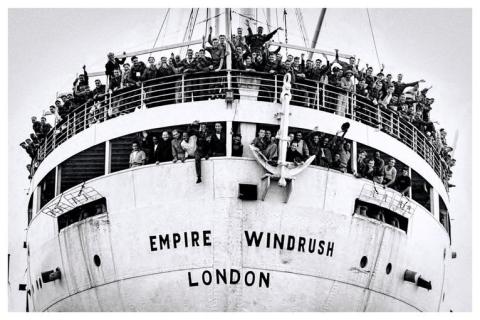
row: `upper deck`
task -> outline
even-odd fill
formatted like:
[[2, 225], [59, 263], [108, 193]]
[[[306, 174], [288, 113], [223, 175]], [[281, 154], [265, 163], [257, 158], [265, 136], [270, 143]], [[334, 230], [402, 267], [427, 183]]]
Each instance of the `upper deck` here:
[[[62, 144], [81, 132], [98, 124], [135, 111], [182, 103], [201, 101], [219, 98], [225, 99], [227, 106], [245, 101], [279, 102], [283, 76], [251, 71], [223, 70], [219, 72], [184, 74], [163, 77], [142, 82], [140, 87], [130, 87], [108, 93], [98, 101], [81, 105], [72, 112], [47, 135], [44, 143], [40, 146], [37, 159], [37, 166]], [[319, 82], [299, 79], [292, 87], [292, 105], [346, 117], [346, 121], [355, 121], [384, 132], [410, 149], [422, 158], [434, 171], [448, 190], [447, 180], [449, 168], [436, 147], [431, 144], [425, 134], [408, 121], [392, 110], [373, 104], [369, 99], [354, 92], [346, 92], [337, 87]], [[218, 90], [218, 94], [212, 97], [211, 90]], [[174, 109], [170, 117], [175, 118]], [[318, 122], [319, 130], [323, 124]]]
[[[249, 145], [259, 128], [278, 129], [281, 104], [273, 100], [280, 92], [281, 79], [261, 73], [226, 71], [213, 78], [212, 74], [167, 77], [144, 82], [140, 88], [130, 88], [126, 91], [108, 95], [105, 101], [100, 101], [91, 106], [83, 105], [72, 112], [57, 135], [49, 135], [41, 150], [45, 156], [32, 180], [33, 190], [29, 205], [29, 222], [36, 213], [43, 212], [53, 203], [82, 183], [110, 175], [128, 168], [130, 145], [139, 132], [146, 131], [156, 135], [165, 131], [185, 127], [195, 119], [200, 119], [204, 124], [220, 122], [227, 133], [241, 132], [243, 146]], [[391, 157], [397, 160], [398, 169], [408, 165], [412, 182], [409, 197], [424, 208], [442, 224], [449, 234], [448, 213], [448, 194], [441, 176], [443, 168], [440, 156], [414, 126], [386, 110], [373, 106], [360, 96], [344, 93], [333, 87], [316, 82], [316, 86], [297, 84], [292, 90], [290, 129], [307, 132], [314, 129], [333, 136], [345, 121], [351, 123], [346, 138], [352, 142], [351, 163], [353, 173], [356, 169], [357, 150], [380, 151], [384, 158]], [[207, 89], [231, 87], [224, 96], [210, 100]], [[232, 134], [226, 134], [226, 158], [232, 157]], [[340, 114], [338, 108], [343, 98], [346, 103], [345, 114]], [[244, 147], [243, 158], [252, 158], [249, 148]], [[377, 123], [383, 123], [386, 129], [380, 130]], [[308, 106], [305, 101], [311, 97], [313, 102]]]

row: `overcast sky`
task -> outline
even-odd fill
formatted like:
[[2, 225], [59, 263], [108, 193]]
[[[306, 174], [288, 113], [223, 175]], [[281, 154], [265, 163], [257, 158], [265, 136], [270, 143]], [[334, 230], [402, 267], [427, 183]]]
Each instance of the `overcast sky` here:
[[[8, 83], [9, 87], [8, 115], [9, 145], [9, 252], [12, 256], [11, 267], [12, 292], [17, 296], [18, 283], [22, 282], [25, 269], [22, 246], [26, 224], [26, 189], [28, 184], [26, 166], [29, 157], [17, 146], [31, 131], [30, 115], [39, 115], [52, 104], [57, 93], [71, 90], [73, 80], [84, 63], [89, 71], [103, 71], [108, 51], [118, 52], [152, 48], [166, 11], [161, 9], [16, 9], [9, 11]], [[458, 186], [451, 191], [453, 242], [459, 256], [454, 262], [455, 272], [452, 276], [447, 294], [455, 298], [453, 309], [457, 311], [471, 310], [471, 111], [472, 100], [471, 83], [472, 74], [471, 51], [471, 11], [466, 9], [369, 9], [380, 60], [386, 66], [385, 71], [392, 74], [403, 73], [405, 82], [423, 79], [427, 81], [424, 86], [434, 85], [428, 94], [436, 99], [432, 115], [448, 132], [450, 145], [457, 130], [459, 138], [455, 155], [457, 162], [452, 183]], [[378, 64], [365, 9], [329, 9], [316, 48], [328, 50], [338, 49], [342, 52], [353, 54], [378, 70]], [[181, 42], [184, 34], [190, 9], [172, 9], [164, 29], [160, 34], [157, 45]], [[289, 43], [303, 45], [303, 39], [294, 14], [290, 9], [287, 26]], [[311, 41], [320, 9], [303, 10], [305, 25]], [[10, 302], [10, 310], [24, 310], [24, 297]], [[272, 10], [272, 24], [276, 24], [277, 18], [283, 28], [282, 10]], [[193, 38], [200, 38], [206, 24], [199, 23]], [[258, 19], [265, 22], [265, 9], [258, 9]], [[244, 20], [233, 14], [233, 28]], [[284, 33], [279, 33], [275, 40], [284, 41]], [[202, 9], [196, 23], [204, 19]], [[168, 53], [156, 53], [157, 58]]]

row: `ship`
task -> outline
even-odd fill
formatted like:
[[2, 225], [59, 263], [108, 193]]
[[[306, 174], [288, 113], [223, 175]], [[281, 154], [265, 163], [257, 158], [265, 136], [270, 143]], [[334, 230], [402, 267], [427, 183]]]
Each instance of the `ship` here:
[[[116, 93], [107, 92], [104, 99], [93, 105], [80, 105], [48, 135], [39, 150], [31, 180], [28, 204], [26, 295], [28, 311], [361, 311], [449, 311], [450, 307], [445, 297], [450, 262], [457, 256], [452, 248], [449, 212], [448, 167], [425, 135], [409, 122], [395, 116], [354, 92], [344, 93], [326, 83], [294, 83], [290, 74], [283, 76], [233, 69], [231, 59], [227, 59], [226, 68], [215, 73], [182, 74], [144, 81], [137, 88]], [[202, 183], [195, 183], [195, 160], [172, 161], [128, 167], [132, 142], [139, 138], [161, 134], [176, 128], [187, 129], [195, 119], [211, 128], [218, 122], [226, 138], [225, 155], [201, 159]], [[349, 173], [314, 164], [314, 156], [294, 165], [286, 160], [290, 132], [308, 133], [312, 130], [347, 141], [352, 147]], [[380, 153], [383, 159], [394, 158], [399, 172], [405, 167], [412, 183], [406, 194], [355, 175], [359, 150]], [[260, 128], [278, 134], [278, 161], [270, 162], [251, 144]], [[172, 49], [198, 46], [203, 40], [192, 40], [190, 31], [184, 42], [116, 56], [121, 57], [143, 56]], [[224, 19], [225, 30], [231, 30], [231, 8], [207, 11], [207, 20], [214, 24], [216, 35]], [[334, 52], [279, 42], [272, 45], [308, 53], [335, 56]], [[233, 134], [239, 134], [243, 148], [242, 156], [232, 156]], [[238, 13], [254, 21], [253, 9], [243, 8]], [[326, 9], [321, 12], [316, 31], [317, 39]], [[345, 99], [344, 112], [338, 112], [339, 99]], [[211, 99], [210, 88], [219, 88], [217, 97]], [[189, 20], [189, 31], [196, 23]], [[91, 78], [105, 74], [90, 73]]]

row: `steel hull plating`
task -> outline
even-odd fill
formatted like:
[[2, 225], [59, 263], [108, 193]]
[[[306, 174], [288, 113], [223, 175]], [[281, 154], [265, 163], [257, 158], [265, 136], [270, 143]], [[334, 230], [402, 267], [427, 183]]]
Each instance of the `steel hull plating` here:
[[[449, 238], [442, 226], [419, 204], [410, 218], [407, 232], [373, 219], [354, 214], [354, 204], [368, 181], [318, 167], [309, 167], [296, 180], [288, 203], [284, 203], [285, 190], [272, 183], [265, 200], [238, 200], [238, 183], [262, 185], [260, 179], [264, 173], [254, 160], [242, 158], [219, 158], [201, 162], [204, 175], [202, 184], [195, 184], [194, 162], [145, 166], [100, 177], [85, 183], [107, 199], [107, 212], [70, 225], [59, 232], [56, 219], [46, 215], [35, 216], [29, 228], [29, 285], [34, 288], [30, 302], [31, 310], [40, 311], [432, 311], [443, 310], [442, 298], [446, 271], [445, 255], [449, 253]], [[432, 291], [402, 280], [406, 269], [414, 270], [432, 283]], [[62, 279], [46, 283], [36, 289], [41, 272], [57, 268], [62, 271]], [[367, 265], [360, 267], [361, 257], [366, 257]], [[95, 264], [94, 255], [100, 257], [100, 265]], [[390, 262], [392, 271], [387, 275], [386, 268]]]

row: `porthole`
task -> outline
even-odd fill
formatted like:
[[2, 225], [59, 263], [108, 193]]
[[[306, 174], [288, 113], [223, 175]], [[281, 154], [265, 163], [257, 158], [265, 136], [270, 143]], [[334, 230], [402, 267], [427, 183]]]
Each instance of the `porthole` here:
[[361, 259], [360, 263], [360, 267], [363, 268], [367, 265], [368, 261], [367, 257], [365, 256], [364, 255]]
[[391, 273], [392, 268], [392, 264], [390, 263], [388, 263], [386, 267], [386, 273], [387, 275]]
[[94, 256], [93, 260], [95, 265], [98, 267], [101, 265], [101, 260], [99, 256], [98, 255], [94, 255]]

